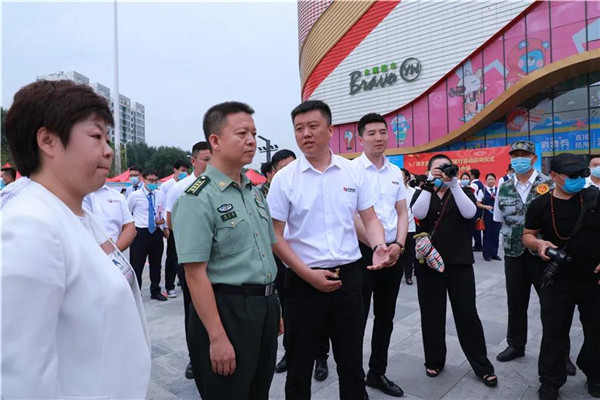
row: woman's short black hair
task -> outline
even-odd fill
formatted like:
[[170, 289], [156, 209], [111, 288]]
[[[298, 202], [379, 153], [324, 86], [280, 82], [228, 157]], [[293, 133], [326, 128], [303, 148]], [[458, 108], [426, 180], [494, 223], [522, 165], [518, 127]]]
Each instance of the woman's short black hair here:
[[15, 164], [19, 172], [25, 176], [29, 176], [40, 168], [40, 158], [37, 140], [37, 132], [43, 127], [55, 134], [60, 138], [62, 144], [66, 149], [73, 125], [92, 116], [100, 117], [108, 126], [114, 126], [114, 121], [108, 103], [104, 98], [94, 92], [91, 87], [66, 80], [51, 81], [41, 80], [26, 85], [15, 94], [12, 105], [6, 114], [4, 122], [6, 137]]

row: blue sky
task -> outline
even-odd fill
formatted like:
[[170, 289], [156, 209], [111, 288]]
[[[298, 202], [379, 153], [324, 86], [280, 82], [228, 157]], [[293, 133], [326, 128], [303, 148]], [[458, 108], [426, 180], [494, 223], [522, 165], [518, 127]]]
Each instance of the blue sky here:
[[[289, 114], [292, 108], [300, 102], [300, 86], [298, 68], [297, 22], [297, 3], [291, 2], [195, 3], [120, 2], [118, 6], [119, 20], [119, 88], [121, 93], [146, 106], [146, 140], [149, 145], [172, 145], [187, 149], [204, 136], [201, 127], [203, 113], [212, 105], [225, 100], [240, 100], [248, 103], [256, 110], [255, 119], [259, 133], [280, 146], [297, 150]], [[54, 72], [74, 70], [113, 89], [113, 2], [54, 2], [32, 3], [2, 2], [2, 107], [9, 107], [15, 92], [38, 76]], [[257, 166], [266, 157], [258, 152], [252, 165]]]

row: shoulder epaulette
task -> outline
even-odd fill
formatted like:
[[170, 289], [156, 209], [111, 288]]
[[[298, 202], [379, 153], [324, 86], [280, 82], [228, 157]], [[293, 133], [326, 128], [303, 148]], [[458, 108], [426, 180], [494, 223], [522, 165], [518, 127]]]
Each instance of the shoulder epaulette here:
[[197, 196], [208, 183], [210, 180], [207, 176], [203, 175], [195, 179], [194, 183], [189, 186], [185, 191], [186, 194]]

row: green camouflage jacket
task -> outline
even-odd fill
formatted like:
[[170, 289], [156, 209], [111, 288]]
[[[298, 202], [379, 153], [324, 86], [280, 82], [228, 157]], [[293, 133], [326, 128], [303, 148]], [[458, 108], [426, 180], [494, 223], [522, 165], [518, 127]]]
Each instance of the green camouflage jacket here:
[[533, 183], [525, 204], [524, 205], [521, 198], [515, 187], [514, 178], [506, 181], [501, 185], [498, 194], [498, 205], [502, 215], [503, 224], [501, 230], [503, 241], [505, 256], [517, 257], [523, 254], [525, 248], [522, 242], [526, 212], [529, 205], [534, 199], [548, 192], [553, 186], [553, 182], [551, 178], [539, 172]]

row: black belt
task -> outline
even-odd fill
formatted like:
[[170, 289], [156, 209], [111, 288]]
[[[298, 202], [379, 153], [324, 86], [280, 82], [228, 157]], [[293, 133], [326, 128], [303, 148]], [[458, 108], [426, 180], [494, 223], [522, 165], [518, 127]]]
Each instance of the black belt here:
[[256, 296], [270, 296], [276, 292], [274, 283], [266, 285], [244, 285], [240, 286], [225, 284], [216, 284], [212, 285], [214, 293], [233, 294], [237, 295]]

